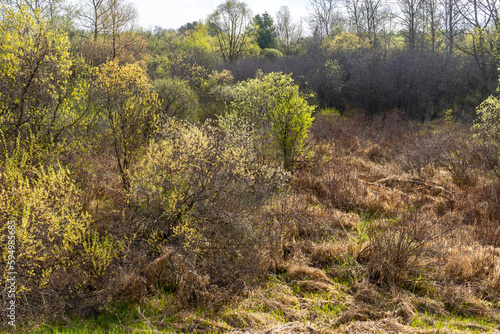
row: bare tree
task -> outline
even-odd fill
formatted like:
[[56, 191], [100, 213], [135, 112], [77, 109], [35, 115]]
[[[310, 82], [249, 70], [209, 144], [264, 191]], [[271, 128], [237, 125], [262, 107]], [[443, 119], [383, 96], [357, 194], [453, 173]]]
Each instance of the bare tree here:
[[310, 7], [308, 7], [310, 24], [313, 31], [316, 31], [320, 38], [331, 36], [341, 27], [343, 19], [340, 13], [338, 3], [334, 0], [310, 0]]
[[416, 47], [420, 33], [422, 28], [423, 8], [424, 0], [398, 0], [398, 4], [400, 8], [401, 14], [401, 22], [403, 26], [406, 30], [407, 36], [407, 45], [410, 49], [414, 49]]
[[497, 70], [500, 63], [499, 55], [500, 55], [499, 45], [500, 19], [498, 11], [499, 0], [465, 0], [459, 8], [460, 13], [468, 28], [463, 30], [471, 42], [466, 45], [455, 44], [460, 50], [473, 57], [479, 67], [488, 89], [493, 90], [489, 85], [496, 85]]
[[289, 8], [286, 6], [281, 6], [279, 10], [276, 14], [276, 29], [278, 37], [279, 45], [285, 55], [289, 56], [294, 52], [297, 47], [299, 42], [302, 37], [303, 31], [302, 27], [302, 23], [297, 24], [293, 23]]
[[8, 7], [20, 8], [25, 7], [29, 8], [33, 12], [37, 11], [41, 17], [45, 18], [53, 22], [63, 17], [65, 13], [69, 9], [66, 3], [66, 0], [0, 0], [0, 5], [5, 5]]
[[220, 51], [223, 57], [224, 61], [232, 61], [237, 60], [240, 55], [244, 52], [249, 40], [248, 28], [251, 18], [251, 12], [246, 3], [235, 0], [228, 0], [217, 7], [216, 11], [209, 15], [208, 20], [212, 30], [215, 34], [218, 41]]
[[384, 21], [391, 19], [391, 12], [389, 7], [381, 0], [347, 0], [346, 3], [350, 25], [351, 27], [358, 36], [368, 41], [371, 46], [377, 47], [379, 43], [379, 36], [385, 27]]
[[449, 59], [453, 53], [454, 39], [459, 33], [459, 26], [463, 20], [459, 8], [459, 3], [455, 0], [442, 0], [442, 18], [444, 23], [445, 39], [445, 58]]
[[80, 19], [82, 27], [90, 30], [93, 36], [94, 43], [97, 41], [99, 34], [105, 34], [111, 37], [113, 45], [113, 52], [115, 57], [117, 36], [126, 28], [131, 27], [138, 15], [137, 10], [129, 3], [123, 0], [83, 0], [80, 6]]
[[83, 0], [80, 5], [80, 21], [83, 28], [89, 29], [92, 33], [94, 42], [96, 42], [99, 34], [103, 32], [106, 28], [106, 21], [108, 14], [109, 8], [106, 4], [106, 0]]
[[120, 35], [123, 31], [125, 29], [132, 26], [138, 15], [137, 9], [129, 3], [124, 2], [119, 0], [107, 0], [106, 7], [108, 8], [107, 10], [105, 29], [109, 36], [111, 37], [112, 45], [113, 58], [116, 58], [118, 45], [118, 40]]
[[[442, 25], [441, 24], [441, 18], [439, 14], [440, 6], [439, 0], [424, 0], [422, 6], [423, 26], [425, 30], [424, 34], [428, 35], [429, 47], [432, 51], [436, 51], [438, 39], [438, 34]], [[422, 39], [423, 43], [426, 39]]]

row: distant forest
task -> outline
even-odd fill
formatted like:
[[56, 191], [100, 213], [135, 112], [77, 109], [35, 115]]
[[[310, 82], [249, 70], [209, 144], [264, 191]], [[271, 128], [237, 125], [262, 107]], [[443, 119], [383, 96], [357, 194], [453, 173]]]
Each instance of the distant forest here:
[[[315, 103], [322, 107], [335, 108], [341, 112], [360, 109], [371, 115], [395, 109], [402, 111], [410, 118], [422, 120], [442, 116], [446, 110], [454, 110], [456, 117], [473, 117], [475, 107], [495, 90], [498, 81], [500, 25], [497, 0], [400, 0], [394, 1], [372, 0], [310, 0], [307, 18], [294, 18], [285, 5], [276, 13], [253, 13], [246, 3], [238, 1], [227, 1], [220, 5], [204, 21], [187, 23], [175, 31], [158, 28], [148, 31], [136, 26], [137, 11], [132, 4], [121, 0], [82, 0], [75, 6], [59, 0], [45, 1], [4, 1], [4, 12], [8, 8], [21, 8], [47, 20], [47, 29], [68, 36], [71, 46], [71, 55], [85, 60], [87, 64], [98, 66], [110, 59], [115, 59], [122, 64], [140, 62], [144, 67], [151, 82], [168, 78], [184, 96], [192, 94], [207, 110], [207, 105], [213, 105], [215, 87], [225, 84], [224, 80], [242, 81], [255, 76], [256, 69], [261, 69], [264, 73], [279, 72], [290, 74], [303, 90], [315, 94]], [[192, 111], [199, 120], [213, 116], [216, 110]], [[172, 114], [179, 113], [174, 102], [168, 112]], [[229, 71], [230, 77], [217, 77], [223, 70]], [[165, 100], [167, 92], [157, 92]]]

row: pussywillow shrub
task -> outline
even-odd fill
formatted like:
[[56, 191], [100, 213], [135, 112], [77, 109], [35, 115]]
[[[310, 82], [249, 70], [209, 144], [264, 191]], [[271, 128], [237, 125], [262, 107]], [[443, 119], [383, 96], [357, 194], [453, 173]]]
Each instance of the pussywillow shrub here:
[[[42, 166], [30, 166], [30, 159], [26, 149], [21, 148], [18, 141], [17, 147], [11, 155], [7, 155], [0, 166], [0, 255], [3, 274], [1, 278], [3, 287], [6, 280], [15, 277], [17, 307], [16, 316], [36, 316], [42, 309], [46, 315], [74, 310], [92, 300], [99, 303], [93, 293], [103, 289], [106, 279], [110, 277], [110, 265], [119, 255], [121, 246], [109, 236], [103, 236], [91, 228], [92, 217], [84, 211], [81, 202], [81, 193], [72, 179], [69, 170], [60, 165], [46, 167]], [[9, 297], [3, 289], [0, 295], [5, 302]], [[12, 235], [9, 230], [16, 231]]]
[[161, 139], [151, 142], [142, 159], [135, 167], [131, 179], [131, 203], [135, 203], [141, 218], [137, 228], [147, 235], [162, 235], [156, 242], [158, 247], [175, 245], [196, 265], [196, 269], [210, 275], [212, 283], [228, 284], [235, 278], [236, 272], [247, 272], [253, 270], [261, 251], [262, 242], [260, 235], [263, 222], [258, 217], [259, 210], [264, 207], [270, 198], [284, 187], [290, 174], [280, 167], [276, 168], [257, 164], [254, 140], [251, 132], [252, 126], [229, 118], [220, 120], [218, 124], [210, 123], [198, 126], [182, 121], [172, 121], [165, 128]]

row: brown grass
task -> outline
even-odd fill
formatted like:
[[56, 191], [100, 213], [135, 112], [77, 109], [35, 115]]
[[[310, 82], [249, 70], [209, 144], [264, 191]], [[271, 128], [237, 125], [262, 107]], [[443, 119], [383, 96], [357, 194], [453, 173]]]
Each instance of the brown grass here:
[[[237, 243], [224, 229], [204, 229], [207, 238], [197, 244], [205, 251], [195, 256], [193, 249], [181, 249], [178, 242], [163, 235], [153, 242], [153, 236], [142, 235], [130, 244], [122, 267], [107, 284], [113, 300], [137, 303], [169, 293], [176, 308], [168, 308], [168, 312], [191, 320], [177, 323], [179, 331], [247, 333], [418, 333], [438, 331], [408, 327], [413, 319], [427, 313], [429, 318], [461, 316], [487, 319], [498, 324], [500, 293], [500, 182], [493, 177], [463, 133], [405, 121], [396, 112], [370, 120], [360, 117], [349, 119], [318, 117], [313, 132], [311, 162], [299, 164], [293, 174], [289, 189], [248, 214], [241, 223], [252, 238], [239, 238]], [[115, 234], [131, 236], [133, 231], [140, 230], [140, 221], [134, 219], [134, 208], [125, 204], [116, 174], [105, 172], [111, 162], [109, 155], [99, 157], [98, 163], [86, 172], [83, 166], [77, 171], [84, 186], [86, 208], [96, 217], [95, 226]], [[204, 310], [202, 315], [192, 316], [196, 309]]]
[[392, 319], [383, 319], [385, 320], [373, 321], [367, 321], [369, 320], [361, 321], [354, 321], [343, 327], [336, 333], [352, 333], [369, 334], [384, 333], [393, 334], [420, 333], [424, 333], [427, 331], [422, 331], [411, 327], [400, 324], [396, 321]]
[[293, 265], [288, 268], [287, 273], [290, 278], [297, 280], [311, 280], [328, 283], [330, 280], [325, 274], [322, 270], [302, 265]]
[[[293, 174], [290, 191], [256, 216], [262, 221], [269, 221], [260, 253], [261, 272], [274, 272], [270, 283], [265, 280], [257, 287], [247, 286], [244, 294], [232, 300], [206, 274], [186, 267], [176, 282], [180, 299], [209, 306], [221, 297], [232, 307], [219, 316], [237, 333], [380, 333], [424, 333], [437, 331], [408, 327], [413, 319], [427, 313], [431, 317], [449, 317], [455, 314], [485, 318], [496, 322], [500, 295], [500, 234], [498, 226], [500, 211], [500, 182], [491, 180], [479, 162], [473, 147], [451, 130], [433, 131], [431, 127], [402, 121], [396, 111], [385, 118], [374, 119], [371, 124], [361, 117], [349, 121], [338, 119], [314, 126], [313, 156], [310, 164], [301, 164]], [[182, 257], [173, 258], [167, 249], [162, 255], [148, 265], [148, 282], [169, 281], [173, 275], [168, 266], [181, 267]], [[321, 314], [317, 309], [337, 305], [342, 311]]]

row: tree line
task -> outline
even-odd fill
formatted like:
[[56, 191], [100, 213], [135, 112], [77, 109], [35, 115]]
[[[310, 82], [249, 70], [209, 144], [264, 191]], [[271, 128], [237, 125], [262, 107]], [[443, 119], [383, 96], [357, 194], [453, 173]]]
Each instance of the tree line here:
[[[27, 8], [46, 18], [69, 36], [72, 50], [95, 67], [110, 59], [119, 59], [124, 63], [143, 62], [151, 79], [165, 79], [184, 82], [184, 94], [196, 96], [209, 109], [218, 102], [210, 99], [209, 88], [201, 89], [199, 83], [205, 79], [201, 73], [229, 70], [236, 81], [253, 78], [256, 70], [290, 73], [303, 89], [316, 94], [316, 103], [323, 107], [333, 107], [343, 112], [360, 109], [371, 115], [397, 108], [411, 118], [422, 120], [443, 115], [446, 110], [453, 109], [458, 116], [474, 117], [474, 108], [496, 89], [499, 65], [497, 0], [400, 0], [394, 1], [372, 0], [309, 0], [307, 18], [294, 19], [288, 7], [283, 5], [275, 14], [266, 13], [254, 14], [245, 2], [234, 0], [225, 1], [203, 20], [188, 23], [176, 30], [157, 27], [149, 31], [136, 26], [137, 10], [131, 3], [121, 0], [83, 0], [73, 6], [62, 0], [47, 0], [39, 1], [23, 0], [11, 1], [3, 0], [4, 8]], [[208, 117], [214, 113], [206, 111], [200, 118]]]
[[[336, 108], [343, 112], [352, 109], [362, 109], [370, 115], [398, 108], [409, 117], [422, 120], [443, 115], [445, 110], [453, 109], [456, 115], [467, 118], [474, 117], [474, 108], [496, 89], [498, 73], [497, 1], [353, 1], [311, 0], [308, 7], [309, 17], [295, 21], [286, 5], [273, 15], [266, 12], [254, 16], [246, 3], [238, 1], [225, 1], [205, 21], [189, 23], [176, 31], [156, 31], [157, 37], [169, 35], [173, 40], [189, 40], [194, 49], [189, 50], [191, 61], [208, 69], [229, 70], [237, 81], [254, 77], [256, 67], [266, 72], [281, 71], [293, 74], [294, 79], [300, 83], [302, 88], [315, 93], [319, 106]], [[305, 34], [307, 24], [311, 33]], [[172, 48], [174, 54], [179, 50]]]

